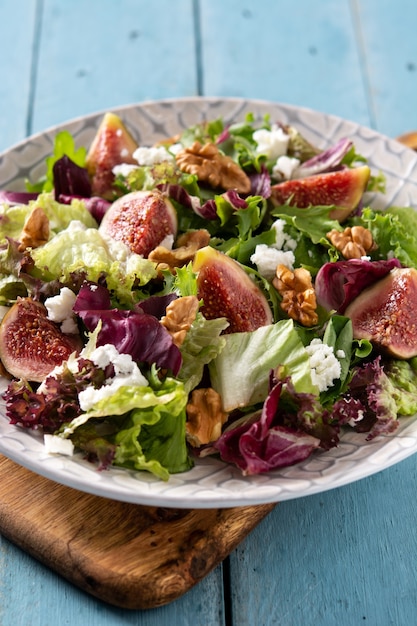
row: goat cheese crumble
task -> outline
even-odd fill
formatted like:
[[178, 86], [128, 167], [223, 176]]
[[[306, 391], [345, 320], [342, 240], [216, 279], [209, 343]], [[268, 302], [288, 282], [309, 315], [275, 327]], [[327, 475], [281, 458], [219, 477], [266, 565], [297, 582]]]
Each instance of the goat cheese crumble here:
[[73, 308], [76, 298], [76, 296], [73, 291], [66, 287], [63, 287], [58, 295], [50, 297], [45, 300], [45, 305], [48, 315], [48, 319], [56, 323], [60, 323], [61, 332], [68, 334], [78, 334], [78, 327], [75, 320], [75, 316], [73, 312]]
[[264, 279], [271, 281], [274, 278], [277, 266], [281, 264], [292, 270], [295, 262], [295, 256], [293, 251], [297, 247], [297, 242], [286, 233], [284, 229], [285, 225], [285, 220], [279, 219], [273, 223], [271, 228], [275, 231], [275, 243], [270, 246], [263, 244], [258, 244], [255, 248], [255, 250], [250, 259], [253, 264], [257, 266], [258, 271]]
[[[340, 378], [341, 372], [341, 366], [339, 361], [334, 352], [332, 347], [322, 342], [319, 338], [314, 338], [306, 348], [306, 350], [310, 358], [310, 362], [312, 381], [318, 388], [320, 392], [325, 391], [333, 385], [334, 381]], [[344, 355], [343, 351], [337, 351], [339, 353]]]
[[56, 454], [68, 456], [72, 456], [74, 452], [74, 445], [70, 439], [65, 439], [57, 435], [48, 434], [44, 434], [44, 442], [45, 450], [47, 454]]
[[119, 353], [114, 345], [109, 344], [97, 348], [90, 354], [87, 357], [95, 363], [99, 368], [104, 369], [110, 364], [114, 364], [115, 376], [107, 380], [101, 388], [97, 389], [91, 386], [80, 392], [78, 397], [81, 409], [86, 412], [99, 402], [112, 396], [120, 387], [129, 386], [147, 386], [148, 382], [141, 372], [138, 366], [129, 354], [123, 354]]
[[165, 161], [169, 161], [173, 160], [173, 155], [168, 152], [164, 146], [158, 146], [154, 147], [140, 147], [135, 150], [133, 154], [133, 158], [137, 160], [140, 165], [151, 166]]
[[253, 134], [253, 139], [257, 144], [256, 153], [266, 155], [267, 158], [275, 161], [279, 156], [286, 155], [290, 137], [280, 126], [275, 124], [271, 126], [271, 130], [263, 129], [256, 130]]
[[300, 164], [300, 160], [296, 158], [283, 155], [279, 156], [275, 164], [272, 169], [272, 176], [277, 180], [287, 179], [287, 180], [291, 179], [294, 173]]

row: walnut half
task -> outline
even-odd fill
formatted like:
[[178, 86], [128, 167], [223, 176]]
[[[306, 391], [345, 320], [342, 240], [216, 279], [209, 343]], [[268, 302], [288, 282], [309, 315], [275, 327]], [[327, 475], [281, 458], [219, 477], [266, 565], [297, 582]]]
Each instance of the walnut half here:
[[190, 401], [187, 405], [187, 418], [186, 427], [187, 439], [194, 448], [217, 440], [221, 434], [222, 425], [226, 422], [228, 415], [222, 408], [221, 397], [213, 388], [201, 388], [193, 391], [191, 395]]
[[304, 326], [309, 327], [314, 326], [318, 321], [316, 296], [312, 284], [310, 272], [303, 268], [298, 268], [292, 271], [285, 266], [281, 264], [276, 267], [276, 275], [272, 282], [275, 287], [282, 297], [280, 306], [290, 317]]
[[156, 263], [159, 269], [170, 269], [173, 273], [176, 267], [181, 267], [187, 264], [193, 260], [197, 250], [208, 245], [210, 240], [210, 235], [208, 231], [204, 229], [192, 231], [181, 234], [176, 242], [176, 247], [172, 249], [165, 248], [164, 246], [158, 246], [149, 254], [148, 259]]
[[334, 229], [326, 235], [334, 247], [347, 259], [359, 259], [375, 249], [376, 246], [373, 240], [372, 233], [367, 229], [361, 226], [353, 226], [352, 228], [348, 227], [341, 231]]
[[34, 206], [25, 221], [19, 241], [19, 251], [23, 251], [27, 248], [36, 248], [46, 243], [49, 239], [50, 231], [49, 224], [49, 220], [43, 209], [39, 206]]
[[171, 335], [174, 343], [178, 348], [182, 344], [188, 331], [196, 317], [199, 307], [199, 299], [195, 296], [184, 296], [174, 300], [166, 307], [166, 315], [161, 318], [161, 323], [168, 331]]
[[176, 156], [176, 161], [179, 169], [193, 175], [197, 175], [200, 180], [209, 184], [214, 188], [233, 189], [240, 193], [246, 194], [250, 193], [251, 188], [251, 184], [247, 175], [233, 159], [221, 153], [215, 144], [211, 143], [207, 143], [203, 145], [196, 140], [191, 146], [179, 152]]

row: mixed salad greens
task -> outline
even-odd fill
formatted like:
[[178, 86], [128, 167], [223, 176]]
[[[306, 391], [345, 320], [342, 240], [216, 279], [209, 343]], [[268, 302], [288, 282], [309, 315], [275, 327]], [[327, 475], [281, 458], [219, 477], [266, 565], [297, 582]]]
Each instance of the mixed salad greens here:
[[[4, 395], [9, 423], [43, 432], [47, 449], [64, 454], [79, 452], [103, 469], [115, 465], [135, 470], [146, 470], [166, 481], [171, 474], [189, 470], [200, 455], [215, 455], [239, 468], [246, 475], [276, 470], [337, 446], [345, 427], [364, 433], [364, 440], [396, 431], [399, 416], [417, 413], [417, 358], [402, 359], [390, 357], [367, 339], [354, 339], [351, 319], [343, 314], [353, 298], [397, 267], [417, 268], [417, 248], [413, 235], [417, 217], [413, 208], [393, 207], [380, 212], [366, 205], [366, 198], [342, 224], [330, 216], [334, 206], [314, 205], [302, 209], [287, 202], [277, 206], [270, 203], [272, 186], [278, 182], [353, 168], [366, 163], [349, 138], [322, 152], [310, 144], [295, 128], [248, 115], [243, 121], [227, 125], [221, 119], [200, 123], [154, 147], [139, 147], [137, 162], [114, 166], [114, 198], [136, 191], [159, 189], [175, 206], [179, 235], [200, 230], [209, 232], [209, 246], [237, 261], [268, 300], [273, 321], [252, 331], [227, 333], [228, 321], [223, 317], [206, 319], [201, 305], [179, 346], [161, 322], [171, 301], [198, 295], [198, 284], [192, 261], [175, 268], [157, 268], [157, 263], [133, 252], [120, 241], [104, 237], [98, 226], [113, 200], [93, 195], [86, 167], [87, 149], [76, 148], [69, 132], [57, 133], [54, 154], [48, 158], [42, 180], [27, 182], [27, 193], [2, 192], [0, 211], [0, 302], [5, 312], [23, 297], [40, 301], [64, 334], [80, 334], [83, 346], [39, 382], [24, 377], [12, 378]], [[214, 187], [178, 167], [176, 154], [197, 142], [213, 144], [239, 166], [251, 181], [249, 194]], [[315, 324], [306, 326], [282, 309], [282, 295], [273, 282], [277, 265], [308, 270], [318, 301]], [[358, 225], [371, 232], [375, 246], [361, 258], [347, 259], [326, 235]], [[38, 245], [19, 246], [27, 220], [37, 206], [49, 221], [48, 237]], [[384, 176], [372, 173], [367, 189], [383, 193]], [[199, 405], [194, 392], [202, 390], [204, 403]], [[176, 241], [162, 241], [165, 248], [176, 247]]]

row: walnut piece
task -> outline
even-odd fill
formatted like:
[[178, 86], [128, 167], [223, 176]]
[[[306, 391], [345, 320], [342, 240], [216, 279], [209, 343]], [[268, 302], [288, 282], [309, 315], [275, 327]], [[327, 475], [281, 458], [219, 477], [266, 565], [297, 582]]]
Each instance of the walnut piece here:
[[35, 206], [27, 217], [23, 227], [19, 242], [19, 251], [21, 252], [28, 248], [36, 248], [46, 243], [49, 239], [50, 231], [49, 224], [49, 220], [43, 209], [39, 206]]
[[326, 235], [334, 247], [347, 259], [358, 259], [366, 255], [376, 248], [371, 232], [367, 229], [361, 226], [355, 226], [353, 228], [348, 227], [341, 231], [334, 229]]
[[192, 446], [197, 447], [217, 440], [221, 434], [222, 425], [225, 423], [229, 414], [223, 411], [220, 395], [213, 388], [201, 388], [193, 391], [189, 402], [187, 405], [187, 418], [186, 427], [187, 439]]
[[166, 315], [161, 318], [161, 323], [168, 331], [171, 335], [174, 343], [178, 348], [182, 344], [189, 329], [194, 321], [199, 308], [199, 299], [195, 296], [184, 296], [174, 300], [166, 307]]
[[251, 184], [249, 178], [245, 173], [233, 159], [221, 153], [215, 144], [209, 142], [203, 145], [196, 140], [191, 146], [179, 152], [176, 156], [176, 161], [178, 166], [181, 170], [193, 175], [197, 175], [200, 180], [209, 184], [214, 188], [233, 189], [239, 193], [248, 194], [251, 189]]
[[172, 271], [177, 267], [181, 267], [192, 261], [197, 250], [208, 245], [210, 240], [210, 235], [208, 231], [204, 229], [192, 231], [180, 235], [176, 242], [176, 247], [172, 249], [165, 248], [164, 246], [158, 246], [149, 254], [148, 259], [158, 264], [156, 269], [169, 269]]
[[293, 271], [281, 264], [276, 267], [276, 275], [272, 282], [275, 287], [282, 297], [280, 305], [287, 315], [304, 326], [310, 327], [318, 323], [316, 295], [312, 284], [310, 272], [303, 268], [298, 268]]

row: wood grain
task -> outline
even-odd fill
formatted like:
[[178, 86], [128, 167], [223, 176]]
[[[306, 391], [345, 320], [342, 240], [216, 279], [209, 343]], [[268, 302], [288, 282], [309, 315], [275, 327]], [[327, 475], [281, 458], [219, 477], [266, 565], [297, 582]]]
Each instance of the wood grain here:
[[150, 608], [169, 603], [188, 591], [224, 559], [275, 506], [274, 504], [226, 509], [193, 510], [160, 508], [134, 505], [87, 494], [58, 484], [37, 475], [0, 455], [0, 532], [14, 543], [88, 593], [115, 606], [132, 609]]

